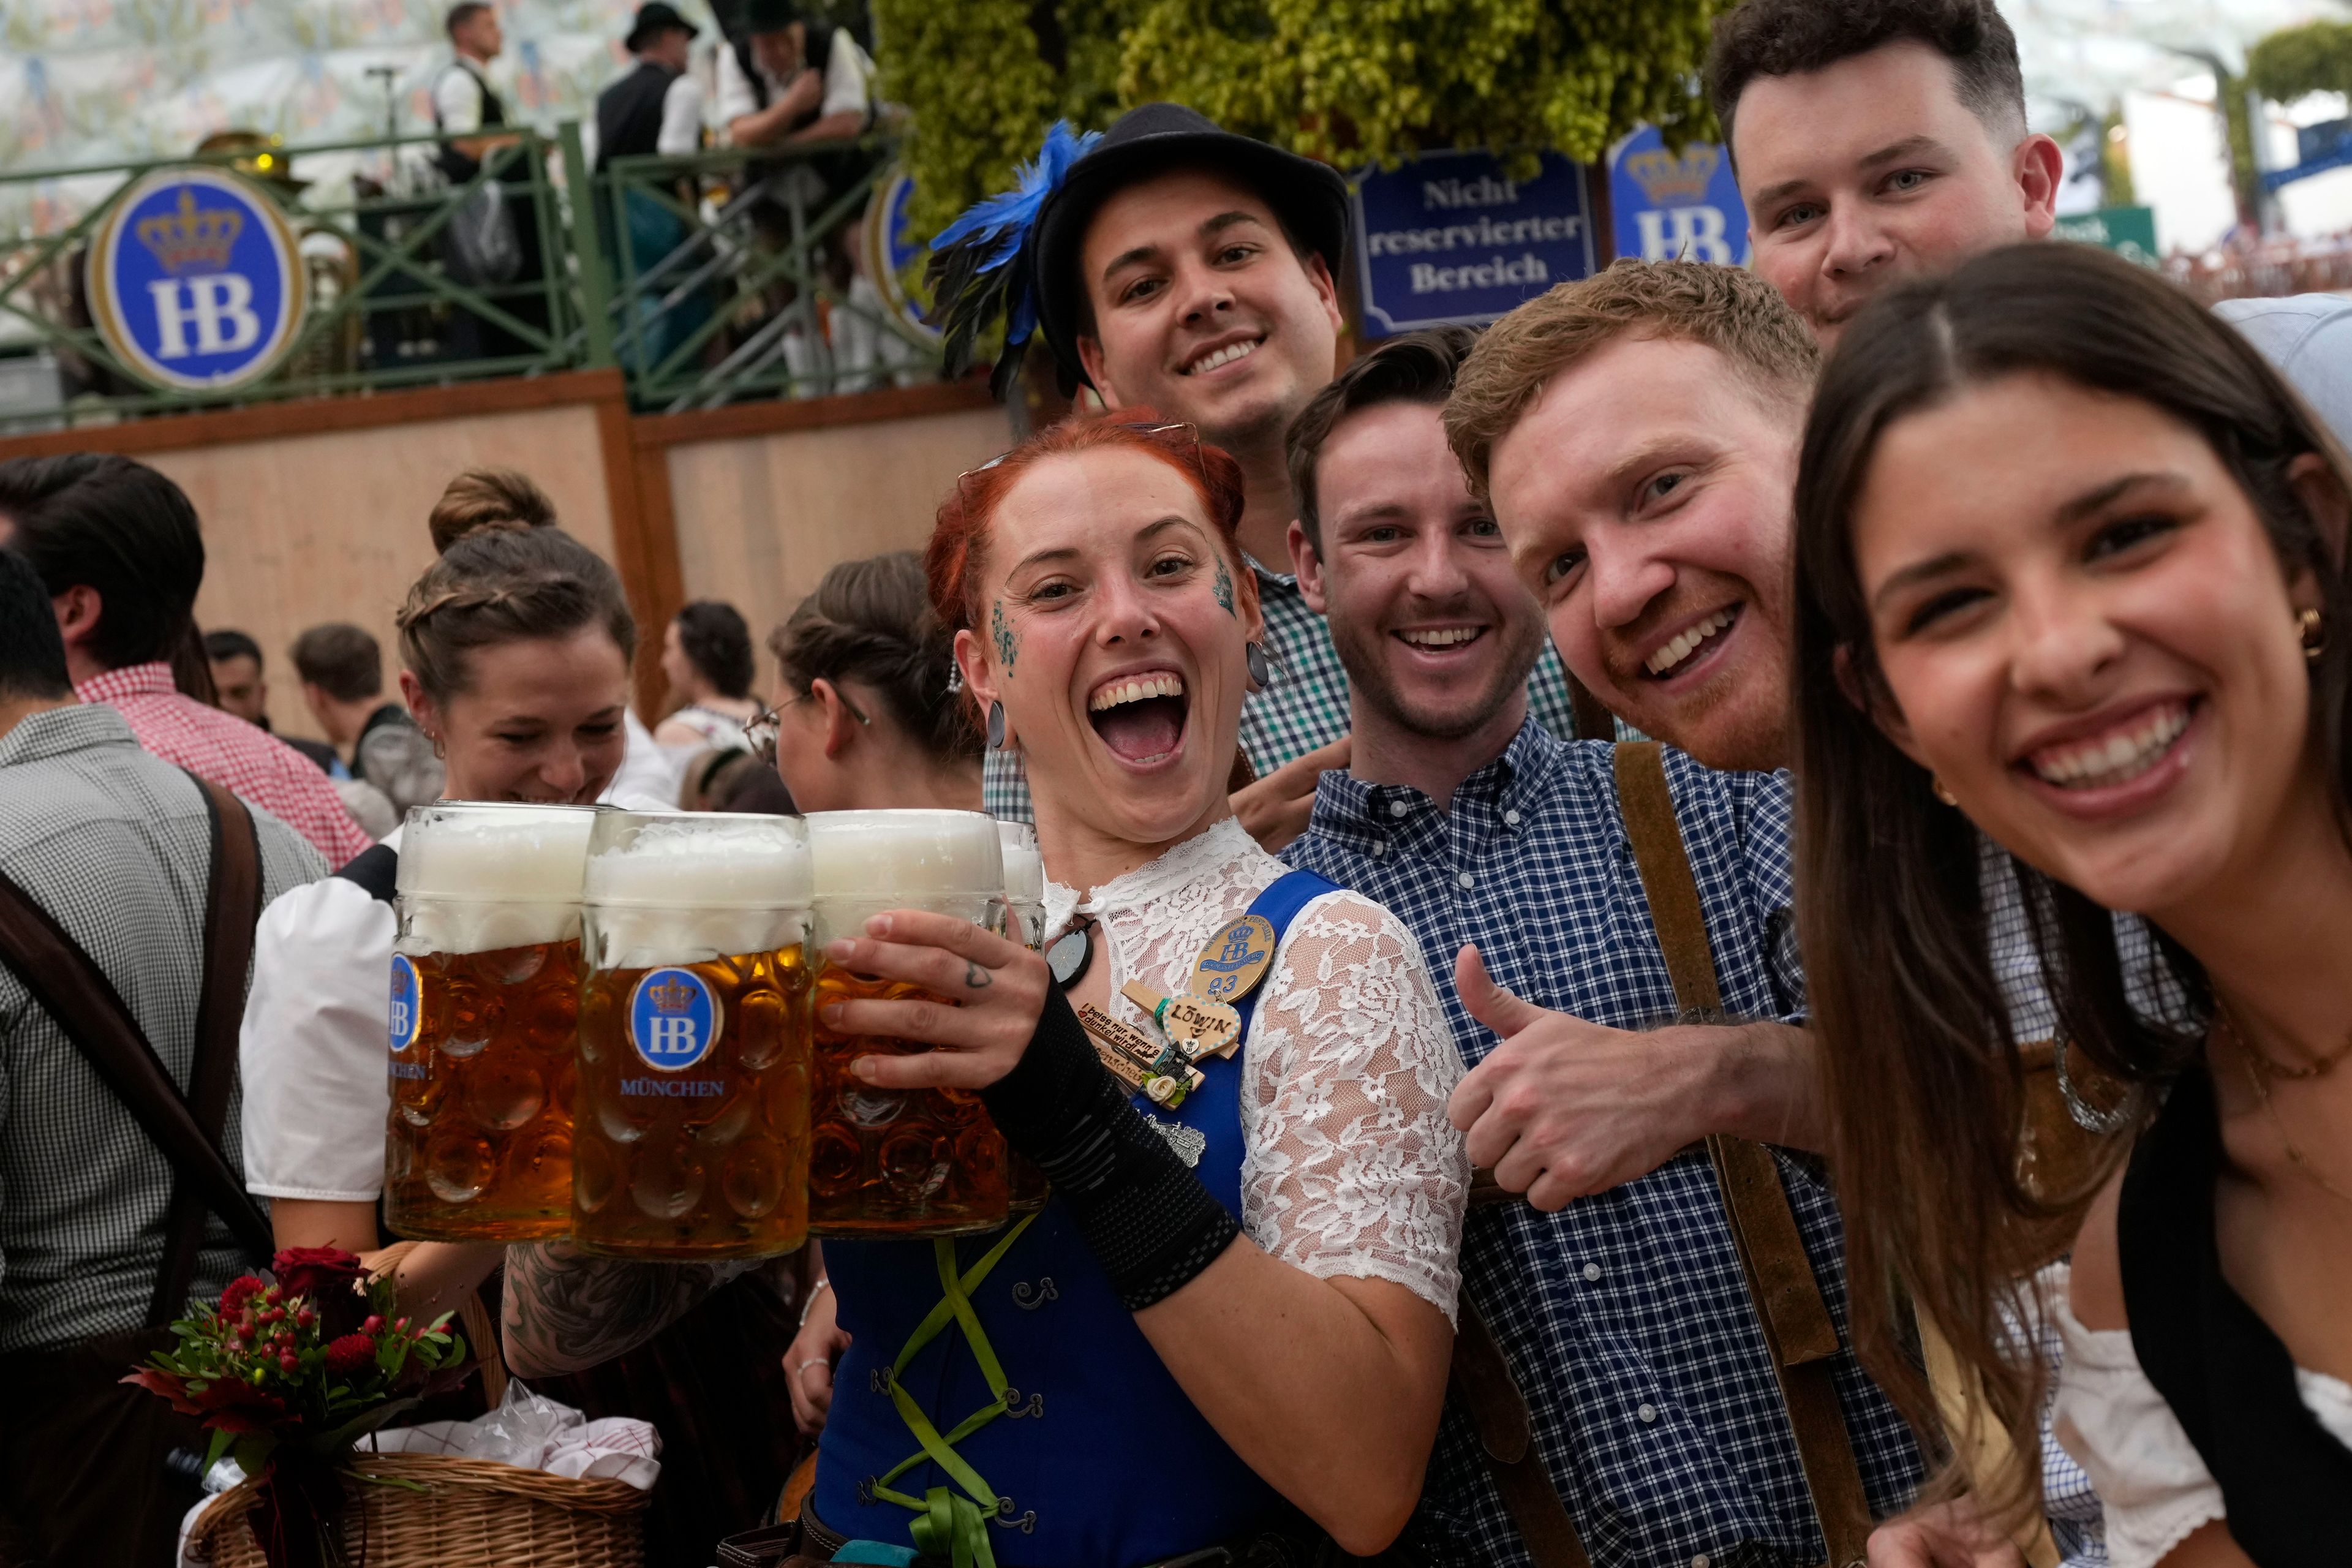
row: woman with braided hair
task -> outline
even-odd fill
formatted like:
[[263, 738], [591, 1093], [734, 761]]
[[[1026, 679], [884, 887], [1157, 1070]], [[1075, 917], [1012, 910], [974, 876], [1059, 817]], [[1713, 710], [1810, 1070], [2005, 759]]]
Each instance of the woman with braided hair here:
[[[398, 614], [404, 700], [447, 766], [443, 799], [667, 808], [670, 803], [614, 788], [626, 747], [625, 722], [636, 629], [616, 574], [606, 562], [556, 526], [552, 504], [525, 476], [478, 469], [453, 480], [431, 521], [438, 558], [412, 586]], [[247, 1187], [269, 1198], [278, 1247], [341, 1247], [394, 1270], [404, 1309], [421, 1317], [460, 1308], [501, 1266], [499, 1244], [400, 1243], [389, 1249], [377, 1226], [389, 1100], [384, 1058], [399, 833], [324, 879], [290, 891], [268, 906], [257, 930], [253, 978], [240, 1038]], [[599, 1373], [593, 1384], [539, 1384], [541, 1390], [596, 1415], [641, 1415], [663, 1429], [669, 1461], [648, 1521], [648, 1563], [705, 1564], [711, 1538], [756, 1516], [790, 1461], [790, 1432], [780, 1424], [696, 1410], [679, 1423], [663, 1405], [673, 1388], [706, 1389], [657, 1342]], [[791, 1335], [790, 1318], [759, 1281], [699, 1314], [694, 1329], [731, 1360], [751, 1349], [772, 1362]]]

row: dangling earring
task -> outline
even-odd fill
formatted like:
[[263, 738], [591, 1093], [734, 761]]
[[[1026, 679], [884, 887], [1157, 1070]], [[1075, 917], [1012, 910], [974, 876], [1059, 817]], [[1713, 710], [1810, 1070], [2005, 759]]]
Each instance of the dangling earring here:
[[446, 760], [446, 746], [442, 738], [436, 732], [425, 731], [425, 737], [431, 744], [436, 760]]
[[1006, 718], [1002, 702], [993, 700], [990, 704], [986, 717], [986, 746], [992, 751], [1001, 751], [1004, 747], [1006, 736]]
[[960, 663], [951, 659], [950, 673], [946, 689], [949, 694], [959, 694], [964, 689], [964, 682], [963, 674]]
[[1262, 643], [1253, 639], [1245, 644], [1245, 667], [1253, 691], [1263, 690], [1270, 684], [1270, 670]]
[[2297, 616], [2300, 642], [2306, 661], [2316, 661], [2324, 652], [2326, 645], [2325, 617], [2318, 608], [2305, 608]]
[[1958, 807], [1959, 804], [1956, 796], [1937, 774], [1931, 774], [1931, 787], [1937, 798], [1948, 806]]

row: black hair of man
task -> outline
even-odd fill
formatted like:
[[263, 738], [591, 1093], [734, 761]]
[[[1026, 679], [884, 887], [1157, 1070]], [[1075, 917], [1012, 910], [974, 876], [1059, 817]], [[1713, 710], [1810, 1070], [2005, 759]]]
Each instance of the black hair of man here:
[[302, 682], [318, 686], [337, 701], [354, 702], [382, 694], [383, 688], [381, 644], [363, 628], [346, 623], [332, 623], [311, 627], [300, 634], [292, 646], [289, 654]]
[[73, 689], [68, 671], [65, 649], [45, 584], [32, 563], [14, 550], [0, 550], [0, 698], [51, 700], [70, 698]]
[[194, 601], [204, 577], [205, 552], [195, 510], [180, 486], [152, 468], [115, 454], [72, 453], [0, 462], [0, 519], [14, 526], [7, 543], [32, 563], [53, 598], [78, 585], [94, 588], [100, 597], [100, 619], [88, 647], [89, 657], [109, 670], [170, 658], [187, 636]]
[[2011, 147], [2027, 132], [2024, 91], [2016, 37], [1992, 0], [1747, 0], [1717, 19], [1706, 71], [1707, 91], [1729, 147], [1738, 99], [1755, 79], [1813, 72], [1897, 42], [1913, 41], [1933, 48], [1950, 63], [1958, 100], [1985, 124], [1999, 146]]
[[460, 29], [477, 15], [494, 8], [484, 0], [457, 0], [457, 4], [450, 6], [445, 16], [445, 33], [453, 39]]
[[1394, 338], [1358, 358], [1313, 396], [1293, 422], [1286, 436], [1286, 464], [1297, 518], [1312, 546], [1320, 552], [1320, 521], [1318, 506], [1317, 469], [1322, 449], [1338, 426], [1351, 415], [1374, 406], [1403, 402], [1441, 407], [1449, 397], [1461, 365], [1478, 338], [1476, 329], [1457, 325], [1430, 329]]
[[216, 663], [240, 658], [251, 658], [258, 670], [265, 663], [261, 647], [252, 637], [239, 630], [225, 628], [205, 632], [202, 639], [207, 660]]

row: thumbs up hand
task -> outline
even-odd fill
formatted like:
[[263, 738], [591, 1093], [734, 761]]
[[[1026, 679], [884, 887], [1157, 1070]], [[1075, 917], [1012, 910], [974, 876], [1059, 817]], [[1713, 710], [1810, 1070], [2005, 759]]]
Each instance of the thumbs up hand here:
[[1641, 1177], [1710, 1133], [1730, 1133], [1810, 1145], [1811, 1043], [1801, 1031], [1776, 1023], [1681, 1026], [1635, 1032], [1613, 1029], [1536, 1005], [1495, 983], [1475, 946], [1465, 946], [1456, 958], [1455, 984], [1470, 1016], [1498, 1037], [1498, 1042], [1461, 1081], [1449, 1100], [1449, 1120], [1465, 1132], [1473, 1165], [1491, 1169], [1497, 1184], [1546, 1212]]

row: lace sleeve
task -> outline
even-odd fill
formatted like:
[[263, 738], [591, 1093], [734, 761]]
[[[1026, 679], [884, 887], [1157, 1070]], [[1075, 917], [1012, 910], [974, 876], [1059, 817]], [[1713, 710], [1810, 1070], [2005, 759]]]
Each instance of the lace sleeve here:
[[1318, 1277], [1376, 1278], [1402, 1285], [1454, 1319], [1459, 1283], [1458, 1257], [1469, 1176], [1465, 1142], [1446, 1120], [1446, 1101], [1461, 1072], [1459, 1057], [1412, 935], [1393, 915], [1355, 893], [1340, 892], [1315, 900], [1293, 921], [1260, 1002], [1248, 1048], [1249, 1079], [1242, 1108], [1246, 1151], [1243, 1173], [1244, 1225], [1253, 1240], [1271, 1254]]

